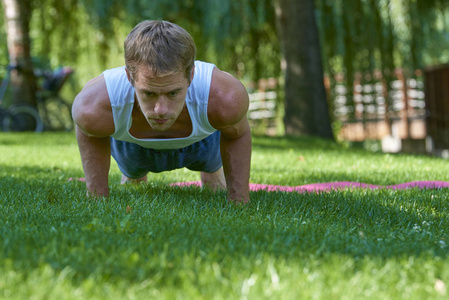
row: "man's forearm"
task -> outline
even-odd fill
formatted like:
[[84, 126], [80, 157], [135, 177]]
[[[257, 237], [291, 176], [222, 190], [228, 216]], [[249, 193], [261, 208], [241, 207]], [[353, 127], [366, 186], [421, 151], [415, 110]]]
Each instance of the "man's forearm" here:
[[221, 138], [220, 147], [227, 187], [228, 197], [232, 201], [245, 203], [249, 201], [249, 180], [250, 174], [251, 152], [251, 132], [248, 130], [244, 135], [235, 139], [226, 138], [228, 137], [222, 135]]
[[111, 153], [110, 144], [110, 137], [92, 137], [85, 135], [77, 126], [76, 130], [76, 134], [80, 152], [81, 158], [86, 180], [86, 186], [88, 193], [88, 195], [96, 197], [109, 196], [108, 176], [110, 165], [110, 157]]

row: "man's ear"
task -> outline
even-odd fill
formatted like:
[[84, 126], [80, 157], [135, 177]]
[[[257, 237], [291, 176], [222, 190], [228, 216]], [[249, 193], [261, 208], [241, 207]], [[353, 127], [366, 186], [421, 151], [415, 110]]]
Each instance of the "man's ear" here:
[[195, 66], [193, 66], [190, 76], [190, 79], [189, 86], [192, 81], [193, 81], [194, 75]]
[[134, 86], [134, 80], [131, 76], [127, 68], [125, 66], [125, 70], [127, 75], [128, 81], [132, 84], [130, 85]]

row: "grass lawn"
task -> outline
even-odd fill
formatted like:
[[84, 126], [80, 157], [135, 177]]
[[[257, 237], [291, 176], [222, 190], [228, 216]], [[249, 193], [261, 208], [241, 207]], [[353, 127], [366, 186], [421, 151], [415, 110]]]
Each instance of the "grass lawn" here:
[[[171, 182], [199, 180], [198, 174], [183, 170], [149, 176], [150, 184], [126, 188], [119, 185], [120, 172], [113, 162], [110, 174], [111, 197], [107, 200], [93, 201], [85, 197], [84, 183], [67, 179], [83, 176], [76, 140], [73, 133], [17, 134], [0, 133], [0, 299], [427, 299], [449, 299], [449, 194], [447, 189], [437, 190], [347, 190], [316, 194], [252, 192], [249, 205], [239, 206], [228, 203], [224, 193], [213, 194], [194, 187], [181, 189], [167, 186]], [[449, 181], [449, 161], [425, 156], [389, 155], [350, 149], [321, 140], [254, 137], [253, 142], [252, 175], [251, 182], [293, 186], [311, 183], [335, 181], [353, 181], [385, 185], [421, 180]]]

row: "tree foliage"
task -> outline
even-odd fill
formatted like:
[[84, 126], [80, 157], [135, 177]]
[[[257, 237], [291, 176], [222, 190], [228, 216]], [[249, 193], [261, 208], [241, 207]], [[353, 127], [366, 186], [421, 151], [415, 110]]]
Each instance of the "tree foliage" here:
[[[391, 67], [398, 66], [412, 69], [421, 68], [426, 65], [440, 63], [448, 59], [449, 52], [441, 46], [449, 44], [449, 40], [446, 34], [448, 27], [446, 17], [449, 12], [447, 2], [443, 0], [422, 1], [408, 0], [316, 0], [319, 23], [323, 40], [323, 45], [326, 50], [325, 59], [334, 62], [329, 66], [339, 71], [346, 71], [350, 68], [363, 71], [369, 65], [380, 69], [382, 64]], [[371, 59], [367, 56], [370, 52], [374, 55]], [[347, 59], [352, 58], [352, 63]]]
[[[276, 42], [274, 11], [270, 0], [214, 1], [154, 1], [132, 0], [128, 1], [107, 0], [31, 0], [33, 9], [31, 37], [33, 42], [32, 56], [53, 67], [61, 64], [75, 66], [79, 78], [85, 81], [105, 69], [123, 64], [123, 41], [129, 31], [139, 22], [145, 19], [163, 19], [175, 22], [188, 30], [194, 38], [198, 46], [198, 59], [211, 60], [220, 67], [252, 80], [265, 77], [279, 77], [280, 73], [278, 47]], [[7, 57], [1, 56], [0, 64], [7, 65]], [[1, 27], [0, 41], [4, 39], [4, 26]], [[1, 42], [2, 47], [1, 52], [6, 51]]]
[[[135, 24], [144, 19], [166, 19], [178, 23], [191, 32], [198, 44], [198, 57], [215, 61], [224, 67], [244, 76], [256, 78], [280, 75], [279, 62], [279, 49], [275, 26], [274, 8], [270, 0], [169, 1], [117, 0], [30, 0], [33, 9], [31, 36], [33, 43], [32, 56], [48, 59], [51, 65], [68, 64], [92, 71], [121, 64], [123, 38]], [[321, 35], [326, 72], [344, 72], [350, 74], [356, 70], [375, 68], [382, 69], [382, 63], [388, 68], [399, 66], [414, 69], [430, 64], [440, 63], [449, 59], [449, 40], [446, 34], [449, 25], [446, 18], [449, 11], [445, 0], [417, 1], [413, 0], [315, 0], [317, 17]], [[0, 19], [0, 43], [1, 47], [0, 64], [7, 64], [4, 18]]]

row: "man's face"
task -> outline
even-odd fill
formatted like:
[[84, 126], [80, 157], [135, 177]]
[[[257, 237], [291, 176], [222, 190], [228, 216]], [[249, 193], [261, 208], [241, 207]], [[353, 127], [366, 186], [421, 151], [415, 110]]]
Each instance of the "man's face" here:
[[189, 83], [187, 79], [182, 72], [162, 77], [153, 77], [151, 71], [145, 66], [141, 66], [137, 73], [134, 84], [135, 90], [140, 108], [147, 121], [152, 128], [157, 131], [165, 131], [171, 128], [182, 111], [184, 106], [187, 90]]

